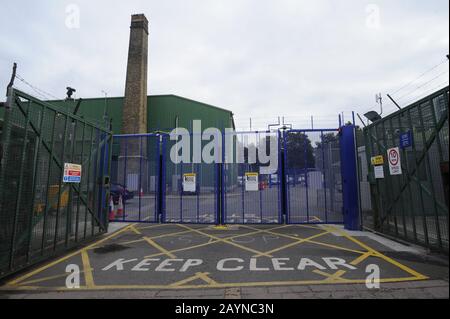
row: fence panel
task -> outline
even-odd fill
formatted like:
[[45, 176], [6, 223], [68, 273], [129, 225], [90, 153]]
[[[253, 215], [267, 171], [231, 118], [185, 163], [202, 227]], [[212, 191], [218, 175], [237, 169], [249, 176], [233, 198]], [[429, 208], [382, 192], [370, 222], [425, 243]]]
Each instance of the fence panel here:
[[113, 155], [112, 184], [111, 192], [114, 203], [115, 218], [111, 218], [111, 221], [120, 222], [130, 222], [155, 223], [159, 221], [159, 199], [160, 167], [162, 143], [162, 136], [155, 134], [147, 134], [143, 135], [118, 135], [114, 136], [116, 148]]
[[[16, 271], [78, 245], [107, 231], [106, 187], [103, 183], [103, 177], [108, 175], [109, 148], [112, 138], [108, 130], [68, 113], [58, 106], [44, 102], [15, 89], [10, 89], [10, 107], [6, 109], [2, 130], [2, 147], [3, 151], [0, 170], [0, 277]], [[81, 184], [64, 183], [65, 163], [82, 164]]]
[[339, 138], [337, 130], [291, 130], [284, 133], [284, 148], [285, 174], [287, 202], [286, 206], [288, 223], [294, 224], [323, 223], [331, 223], [338, 224], [343, 223], [343, 206]]
[[[194, 157], [193, 138], [199, 138], [191, 133], [181, 137], [188, 140], [190, 148], [193, 152], [189, 152], [187, 158], [181, 158], [183, 154], [174, 151], [178, 140], [172, 139], [170, 135], [164, 135], [163, 140], [163, 147], [162, 184], [163, 193], [162, 200], [162, 222], [168, 223], [217, 224], [218, 220], [220, 188], [220, 165], [216, 163], [208, 163], [201, 160], [201, 156], [195, 160]], [[185, 148], [183, 151], [188, 152]]]
[[[365, 226], [413, 242], [448, 253], [448, 87], [447, 87], [375, 123], [364, 129], [373, 207], [373, 212], [365, 212], [364, 216]], [[402, 168], [402, 175], [391, 176], [388, 161], [385, 160], [384, 169], [385, 179], [375, 179], [374, 167], [370, 162], [371, 157], [381, 155], [387, 158], [387, 150], [399, 146]], [[401, 135], [410, 132], [412, 137], [412, 146], [401, 147]]]
[[[255, 132], [240, 133], [234, 132], [223, 135], [228, 142], [225, 148], [224, 181], [224, 195], [223, 199], [224, 219], [224, 224], [273, 224], [282, 223], [281, 204], [281, 175], [279, 157], [279, 133]], [[270, 163], [264, 163], [262, 157], [270, 156]], [[253, 187], [248, 184], [257, 182]], [[248, 177], [257, 181], [248, 181]]]

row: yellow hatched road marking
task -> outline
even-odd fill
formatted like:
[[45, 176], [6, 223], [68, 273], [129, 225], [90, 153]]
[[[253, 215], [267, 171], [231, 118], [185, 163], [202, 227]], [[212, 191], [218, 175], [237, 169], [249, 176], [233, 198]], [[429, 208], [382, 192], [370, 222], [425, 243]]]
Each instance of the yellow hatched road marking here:
[[[164, 238], [171, 237], [184, 234], [190, 233], [193, 231], [188, 230], [187, 231], [183, 231], [174, 233], [167, 234], [156, 236], [148, 237], [151, 238], [152, 240]], [[129, 241], [123, 242], [119, 244], [124, 245], [130, 244], [137, 243], [145, 241], [145, 239], [141, 238], [141, 239]]]
[[[186, 251], [207, 246], [218, 242], [211, 238], [209, 242], [193, 246], [168, 251], [171, 253], [174, 253]], [[143, 257], [146, 258], [151, 258], [158, 257], [164, 255], [166, 255], [166, 253], [158, 253], [156, 254], [150, 255]]]
[[373, 256], [379, 257], [380, 258], [396, 266], [406, 272], [412, 275], [418, 279], [429, 279], [428, 277], [421, 274], [406, 266], [379, 252], [360, 241], [352, 236], [351, 236], [344, 231], [342, 231], [342, 230], [332, 226], [328, 226], [327, 228], [332, 230], [333, 232], [337, 232], [351, 241], [357, 244], [368, 251], [368, 252], [372, 252]]
[[93, 270], [91, 267], [89, 258], [88, 253], [85, 249], [81, 253], [83, 266], [86, 285], [89, 288], [91, 288], [95, 286], [94, 281], [92, 270]]
[[218, 283], [209, 277], [210, 273], [206, 272], [202, 273], [203, 272], [198, 272], [200, 273], [197, 273], [193, 276], [187, 278], [177, 282], [170, 284], [169, 287], [179, 287], [196, 280], [201, 279], [207, 283], [211, 285], [217, 285]]
[[318, 270], [313, 270], [314, 273], [319, 274], [326, 277], [325, 281], [334, 281], [347, 282], [347, 279], [342, 278], [342, 274], [343, 275], [347, 272], [343, 270], [340, 270], [333, 274], [329, 274], [325, 272]]
[[139, 234], [143, 234], [133, 225], [131, 227], [130, 225], [130, 230], [136, 234], [141, 235]]
[[[180, 226], [193, 231], [202, 235], [207, 236], [219, 242], [227, 243], [228, 244], [242, 249], [253, 253], [263, 255], [267, 257], [273, 257], [265, 253], [260, 252], [256, 250], [252, 249], [230, 241], [231, 238], [221, 238], [202, 232], [198, 230], [193, 229], [186, 225], [180, 225]], [[235, 238], [237, 237], [232, 237]]]
[[327, 231], [315, 235], [305, 239], [299, 239], [298, 241], [291, 243], [285, 245], [267, 252], [263, 253], [264, 254], [259, 254], [253, 257], [258, 257], [270, 255], [268, 256], [272, 257], [270, 254], [281, 251], [294, 246], [301, 244], [310, 240], [313, 239], [323, 236], [330, 233]]
[[47, 269], [52, 267], [73, 257], [76, 256], [85, 250], [92, 249], [92, 248], [125, 232], [130, 230], [130, 225], [92, 244], [86, 247], [74, 252], [67, 255], [61, 258], [49, 263], [44, 266], [37, 269], [15, 279], [7, 283], [7, 286], [13, 286]]
[[[163, 227], [171, 225], [172, 226], [174, 226], [174, 224], [156, 224], [152, 225], [143, 227], [139, 227], [136, 229], [141, 230], [143, 230], [157, 228]], [[137, 225], [136, 223], [135, 225]]]
[[[58, 291], [70, 291], [64, 287], [42, 287], [30, 286], [30, 284], [63, 277], [63, 275], [42, 278], [25, 282], [25, 280], [45, 270], [69, 259], [81, 253], [81, 256], [85, 270], [83, 271], [86, 281], [86, 286], [79, 290], [98, 290], [121, 289], [167, 289], [171, 287], [164, 285], [119, 285], [103, 286], [95, 285], [92, 270], [87, 251], [127, 231], [131, 231], [137, 233], [131, 228], [135, 228], [135, 223], [90, 245], [44, 266], [9, 282], [4, 287], [0, 287], [0, 290], [35, 290]], [[207, 285], [185, 285], [178, 287], [172, 287], [172, 289], [196, 289], [216, 287], [221, 288], [246, 287], [271, 286], [300, 285], [332, 283], [337, 283], [341, 282], [357, 284], [364, 284], [366, 280], [353, 280], [340, 278], [343, 275], [338, 272], [332, 275], [327, 274], [328, 278], [324, 280], [267, 282], [241, 283], [217, 283], [206, 275], [200, 278], [209, 284]], [[394, 265], [412, 275], [414, 277], [400, 278], [390, 278], [382, 279], [376, 282], [385, 283], [415, 281], [428, 279], [429, 278], [382, 254], [343, 231], [332, 226], [325, 228], [307, 227], [310, 228], [327, 230], [326, 233], [333, 232], [338, 232], [346, 238], [368, 251], [366, 252], [353, 251], [362, 254], [350, 264], [356, 265], [360, 263], [371, 256], [380, 258]], [[231, 239], [259, 233], [271, 233], [278, 236], [289, 236], [272, 232], [272, 231], [279, 228], [291, 227], [287, 225], [266, 230], [259, 230], [255, 232], [233, 236], [225, 238], [220, 238], [189, 227], [184, 225], [177, 225], [186, 229], [186, 233], [191, 232], [195, 232], [211, 239], [209, 242], [198, 246], [205, 246], [216, 243], [223, 242], [248, 251], [247, 247], [230, 242]], [[177, 258], [172, 253], [176, 251], [169, 251], [158, 245], [161, 249], [157, 248], [163, 253], [157, 255], [167, 255], [172, 258]], [[197, 246], [193, 246], [177, 250], [179, 251], [193, 249]], [[298, 242], [307, 240], [311, 242], [310, 238], [305, 239], [295, 238]], [[167, 237], [175, 234], [167, 234], [162, 236]], [[314, 235], [319, 236], [325, 235], [325, 233]], [[157, 245], [151, 238], [147, 238], [152, 242]], [[323, 245], [334, 246], [329, 244], [319, 243]], [[268, 252], [264, 253], [256, 252], [259, 254], [268, 254]], [[152, 228], [160, 225], [154, 225]]]
[[[18, 285], [24, 286], [27, 286], [33, 284], [47, 281], [55, 279], [64, 278], [68, 276], [67, 272], [63, 274], [57, 275], [52, 276], [44, 277], [38, 279], [22, 282]], [[80, 271], [80, 275], [82, 273], [84, 273], [84, 271]]]
[[360, 256], [350, 263], [352, 266], [356, 266], [358, 265], [365, 260], [370, 257], [373, 256], [373, 252], [372, 251], [368, 251]]
[[144, 240], [152, 246], [163, 253], [163, 254], [168, 256], [170, 258], [174, 259], [177, 257], [169, 251], [158, 244], [148, 237], [144, 237]]
[[[183, 248], [171, 250], [168, 252], [174, 253], [191, 250], [193, 249], [200, 248], [217, 243], [221, 242], [222, 240], [215, 239], [210, 237], [206, 232], [203, 236], [209, 238], [209, 242]], [[257, 231], [244, 234], [230, 236], [225, 238], [222, 239], [224, 240], [230, 240], [242, 237], [250, 236], [253, 235], [266, 232], [266, 230], [259, 230]], [[150, 255], [143, 257], [145, 258], [149, 258], [158, 257], [166, 254], [162, 253], [157, 253], [155, 254]], [[278, 229], [289, 227], [290, 226], [284, 225], [283, 226], [279, 226], [271, 229], [275, 230]], [[193, 231], [189, 230], [185, 232], [191, 232]], [[152, 239], [158, 238], [156, 237], [152, 237]], [[205, 228], [208, 229], [210, 228]]]
[[[359, 254], [364, 254], [364, 252], [347, 248], [339, 246], [326, 243], [319, 242], [311, 240], [307, 240], [307, 242], [314, 244], [323, 246], [340, 250], [352, 252]], [[299, 237], [295, 237], [290, 235], [280, 233], [269, 230], [265, 230], [264, 233], [267, 233], [273, 235], [287, 238], [299, 241], [302, 240], [306, 240], [304, 239]], [[257, 229], [246, 225], [246, 228], [255, 230]], [[316, 228], [317, 230], [321, 230], [320, 228]]]

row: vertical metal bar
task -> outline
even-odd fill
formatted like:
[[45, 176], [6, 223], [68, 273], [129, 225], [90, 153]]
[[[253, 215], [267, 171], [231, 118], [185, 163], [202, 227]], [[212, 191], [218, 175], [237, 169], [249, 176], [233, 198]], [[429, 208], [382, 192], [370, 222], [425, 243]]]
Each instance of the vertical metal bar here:
[[304, 133], [304, 154], [305, 158], [304, 165], [304, 170], [306, 198], [306, 205], [307, 219], [307, 223], [310, 223], [309, 201], [309, 189], [308, 170], [308, 146], [307, 141], [308, 137], [305, 131]]
[[[449, 99], [448, 93], [448, 89], [443, 92], [443, 95], [444, 103], [447, 113], [447, 127], [449, 120], [448, 121], [449, 114], [449, 102], [448, 97]], [[445, 229], [448, 229], [449, 225], [449, 216], [448, 211], [447, 209], [447, 214], [445, 214], [446, 220], [446, 225]], [[447, 145], [443, 147], [448, 148], [449, 146], [448, 147], [448, 142], [447, 140]], [[447, 128], [447, 136], [448, 134], [448, 127]], [[446, 196], [445, 194], [444, 192], [444, 196]], [[442, 139], [441, 142], [442, 144]], [[445, 130], [444, 131], [445, 133]], [[443, 159], [443, 156], [442, 157]], [[448, 204], [448, 201], [447, 202]], [[448, 210], [448, 207], [447, 208]]]
[[109, 196], [109, 190], [105, 182], [106, 182], [104, 178], [106, 176], [110, 177], [110, 169], [111, 161], [110, 152], [111, 148], [110, 147], [111, 141], [109, 133], [105, 131], [101, 131], [103, 136], [105, 145], [102, 153], [103, 155], [102, 172], [101, 181], [100, 179], [101, 193], [100, 210], [102, 217], [100, 220], [101, 224], [99, 227], [99, 232], [107, 231], [109, 224], [108, 225], [109, 219], [109, 208], [108, 210], [109, 204], [108, 200]]
[[[425, 243], [427, 247], [429, 245], [428, 228], [428, 227], [425, 214], [425, 206], [424, 201], [423, 190], [420, 184], [420, 178], [418, 178], [417, 181], [419, 190], [420, 198], [420, 210], [422, 213], [422, 219], [424, 231]], [[417, 144], [413, 143], [413, 155], [417, 173], [419, 170], [419, 165], [417, 159], [417, 152], [416, 145]], [[409, 125], [414, 132], [414, 127], [413, 125], [411, 113], [411, 109], [407, 110]], [[425, 141], [423, 141], [423, 144], [425, 144]], [[415, 237], [417, 237], [417, 234], [415, 234]], [[422, 129], [424, 128], [420, 128], [418, 129]]]
[[5, 193], [6, 176], [6, 172], [8, 168], [10, 145], [12, 127], [11, 114], [14, 105], [13, 98], [14, 94], [14, 90], [12, 87], [8, 89], [8, 95], [7, 100], [8, 98], [9, 107], [5, 107], [4, 116], [4, 120], [3, 124], [2, 133], [0, 136], [1, 143], [3, 148], [3, 165], [1, 165], [0, 178], [0, 194], [2, 202], [7, 201], [8, 199]]
[[[161, 191], [160, 184], [160, 173], [159, 173], [161, 169], [160, 164], [161, 166], [161, 149], [162, 137], [159, 136], [161, 135], [156, 135], [155, 137], [156, 143], [155, 141], [156, 147], [155, 157], [154, 159], [155, 161], [155, 165], [154, 169], [156, 169], [155, 176], [155, 194], [154, 201], [155, 205], [154, 215], [153, 213], [154, 222], [158, 223], [158, 218], [160, 207], [159, 199], [161, 195], [160, 192]], [[150, 158], [149, 155], [148, 148], [146, 148], [146, 155], [145, 153], [146, 158]], [[146, 142], [148, 146], [149, 142], [150, 137], [146, 137]], [[149, 172], [149, 164], [147, 164], [147, 172]]]
[[139, 219], [138, 219], [141, 223], [142, 219], [141, 211], [142, 207], [142, 189], [143, 191], [142, 184], [142, 176], [143, 174], [142, 169], [143, 145], [143, 141], [144, 137], [139, 137], [140, 143], [140, 151], [139, 170], [139, 191]]
[[[183, 185], [183, 173], [184, 175], [183, 166], [184, 162], [181, 162], [179, 165], [181, 166], [180, 171], [180, 178], [181, 184], [180, 186], [179, 184], [180, 198], [180, 223], [183, 223], [183, 190], [184, 192]], [[180, 187], [181, 186], [181, 189]]]
[[88, 221], [87, 220], [88, 216], [89, 206], [91, 195], [90, 188], [92, 165], [92, 150], [94, 142], [94, 127], [90, 126], [91, 132], [91, 136], [90, 143], [88, 171], [87, 186], [87, 200], [85, 212], [84, 225], [84, 237], [82, 238], [86, 239], [87, 235], [87, 225]]
[[[406, 179], [408, 186], [409, 202], [409, 206], [412, 208], [410, 209], [409, 210], [412, 221], [413, 231], [414, 242], [415, 240], [417, 243], [417, 234], [415, 218], [413, 206], [414, 200], [411, 188], [411, 183], [409, 182], [411, 179], [410, 173], [411, 169], [409, 161], [407, 155], [407, 153], [403, 147], [401, 151], [401, 152], [404, 159], [406, 170]], [[398, 127], [403, 129], [401, 117], [405, 116], [402, 114], [398, 116]], [[408, 235], [406, 223], [404, 221], [404, 227], [405, 229], [404, 233], [406, 240], [408, 237]], [[403, 211], [402, 209], [402, 212], [405, 220], [406, 217]], [[412, 132], [413, 131], [411, 127], [407, 128]]]
[[[105, 221], [106, 225], [105, 232], [107, 232], [109, 227], [109, 215], [110, 209], [109, 207], [111, 199], [111, 172], [112, 166], [113, 146], [113, 136], [111, 132], [108, 132], [108, 151], [109, 149], [108, 156], [108, 166], [107, 170], [108, 170], [107, 174], [109, 177], [109, 186], [107, 190], [106, 202], [107, 208], [108, 206], [107, 212], [105, 217]], [[83, 133], [84, 135], [84, 130]]]
[[322, 130], [321, 132], [321, 136], [322, 154], [322, 159], [324, 179], [324, 193], [325, 217], [325, 222], [328, 223], [328, 218], [327, 199], [327, 182], [326, 177], [327, 173], [325, 167], [325, 151], [324, 149], [325, 145], [324, 134]]
[[[127, 182], [127, 173], [128, 155], [128, 138], [124, 138], [125, 148], [125, 153], [124, 170], [123, 185], [124, 187], [128, 187]], [[124, 205], [123, 210], [122, 221], [125, 222], [126, 220], [126, 208]], [[119, 202], [120, 200], [120, 193], [119, 195]], [[123, 202], [122, 203], [123, 205]]]
[[[238, 164], [238, 175], [239, 173], [239, 165], [242, 165], [243, 167], [243, 173], [241, 187], [241, 196], [242, 214], [242, 223], [245, 223], [245, 187], [246, 181], [245, 156], [244, 157], [244, 163], [242, 164]], [[244, 146], [244, 134], [241, 134], [243, 142], [242, 140], [242, 142]], [[241, 150], [245, 149], [243, 146], [242, 149]]]
[[[440, 161], [443, 162], [444, 160], [443, 152], [442, 147], [440, 132], [437, 132], [436, 137], [438, 150], [439, 156]], [[430, 102], [431, 102], [431, 106], [433, 125], [435, 128], [438, 126], [438, 122], [436, 112], [436, 110], [434, 106], [434, 99], [431, 99]], [[445, 99], [444, 102], [445, 104]]]
[[14, 259], [16, 248], [16, 239], [17, 231], [19, 220], [20, 208], [22, 197], [22, 193], [24, 185], [23, 184], [25, 165], [27, 152], [28, 140], [28, 128], [30, 121], [30, 114], [31, 102], [29, 101], [26, 113], [24, 129], [25, 129], [25, 134], [24, 134], [22, 150], [21, 157], [17, 195], [15, 206], [14, 216], [13, 229], [11, 240], [10, 258], [10, 262], [9, 266], [12, 270], [14, 266]]
[[[221, 184], [220, 196], [221, 206], [220, 205], [221, 211], [221, 224], [225, 224], [226, 204], [225, 199], [225, 195], [227, 187], [226, 186], [227, 178], [225, 168], [225, 133], [226, 132], [222, 131], [221, 136], [222, 140], [222, 144], [221, 157], [219, 160], [221, 168], [221, 179], [222, 183]], [[222, 128], [223, 130], [223, 126], [222, 124]]]
[[368, 178], [370, 185], [370, 189], [372, 205], [373, 213], [373, 227], [378, 230], [379, 220], [379, 211], [378, 207], [380, 207], [379, 202], [381, 202], [381, 198], [378, 186], [379, 185], [378, 181], [374, 176], [374, 170], [372, 167], [371, 158], [375, 155], [373, 147], [372, 135], [370, 131], [371, 127], [364, 128], [364, 130], [366, 149], [366, 159], [368, 170]]
[[[72, 233], [72, 221], [73, 199], [73, 189], [71, 186], [69, 189], [69, 200], [67, 209], [66, 224], [66, 229], [65, 246], [68, 247], [69, 240]], [[71, 163], [74, 163], [75, 150], [76, 144], [77, 131], [78, 121], [74, 120], [74, 122], [72, 122], [73, 127], [73, 131], [71, 157]]]
[[67, 139], [67, 133], [69, 121], [67, 115], [65, 115], [65, 125], [64, 132], [62, 149], [61, 156], [62, 163], [61, 163], [63, 166], [60, 171], [59, 178], [58, 196], [57, 211], [55, 225], [55, 229], [54, 240], [53, 249], [55, 252], [58, 242], [58, 237], [59, 219], [61, 204], [61, 199], [62, 195], [61, 191], [63, 188], [64, 163], [65, 155], [65, 151]]
[[[428, 150], [426, 156], [426, 164], [429, 177], [430, 181], [432, 201], [433, 201], [433, 208], [435, 216], [435, 223], [439, 246], [439, 248], [443, 248], [443, 244], [441, 235], [439, 218], [439, 214], [436, 201], [437, 201], [436, 197], [435, 196], [435, 190], [433, 178], [431, 170], [431, 166], [429, 157]], [[418, 109], [420, 121], [422, 128], [422, 138], [425, 144], [427, 140], [426, 139], [424, 120], [422, 112], [422, 105], [418, 105]], [[432, 101], [428, 101], [432, 103], [430, 103], [430, 108], [433, 108]]]
[[[260, 222], [262, 225], [263, 221], [263, 215], [262, 200], [262, 196], [263, 188], [262, 190], [260, 186], [261, 185], [263, 185], [261, 181], [259, 181], [260, 185], [259, 184], [258, 187], [259, 191], [259, 202], [260, 218]], [[261, 138], [260, 133], [257, 133], [257, 140], [258, 150], [261, 146], [260, 144]]]
[[[197, 222], [201, 221], [200, 220], [200, 188], [197, 189], [197, 184], [198, 180], [202, 180], [197, 178], [196, 179], [196, 185], [195, 185], [197, 193], [196, 199], [197, 213]], [[200, 177], [200, 174], [198, 174], [199, 170], [199, 165], [201, 164], [196, 164], [197, 169], [197, 176]]]
[[358, 139], [357, 128], [356, 126], [354, 113], [353, 111], [354, 131], [354, 154], [356, 162], [355, 168], [356, 172], [356, 183], [357, 192], [356, 196], [358, 203], [357, 202], [358, 216], [358, 223], [359, 223], [358, 227], [361, 231], [362, 229], [363, 223], [362, 212], [361, 191], [361, 173], [359, 167], [360, 167], [359, 162], [360, 161], [358, 151]]
[[284, 141], [283, 139], [284, 147], [284, 152], [285, 172], [285, 179], [284, 177], [285, 183], [286, 196], [285, 200], [287, 204], [286, 205], [286, 218], [287, 224], [291, 224], [291, 213], [290, 192], [289, 178], [288, 161], [288, 156], [287, 145], [286, 141], [288, 137], [288, 133], [287, 135], [285, 131], [284, 134]]
[[32, 233], [34, 226], [34, 211], [35, 203], [36, 185], [38, 177], [38, 169], [40, 158], [42, 142], [42, 132], [43, 122], [45, 115], [45, 107], [41, 107], [41, 117], [39, 123], [39, 131], [37, 135], [36, 146], [35, 152], [33, 158], [33, 176], [31, 198], [32, 198], [31, 207], [31, 211], [29, 219], [29, 223], [30, 227], [29, 228], [28, 236], [29, 242], [28, 240], [27, 259], [27, 263], [30, 262], [31, 253], [32, 245]]
[[[440, 162], [444, 162], [444, 158], [443, 151], [442, 147], [443, 145], [440, 132], [437, 132], [436, 136]], [[433, 126], [436, 128], [438, 124], [437, 116], [435, 107], [434, 106], [434, 99], [431, 100], [432, 104], [432, 114]], [[447, 107], [447, 111], [448, 113], [448, 99], [447, 101], [448, 96], [445, 92], [442, 96], [444, 101], [444, 105], [446, 105]], [[444, 214], [446, 219], [446, 225], [444, 225], [444, 228], [448, 228], [448, 220], [449, 214], [447, 213], [448, 214]], [[439, 99], [440, 97], [436, 98]]]
[[[404, 237], [407, 238], [408, 238], [407, 231], [406, 222], [406, 218], [404, 209], [401, 209], [402, 221]], [[392, 118], [391, 117], [388, 121], [389, 123], [389, 127], [391, 131], [392, 141], [392, 145], [395, 145], [395, 132], [394, 127], [392, 122]], [[394, 183], [395, 185], [396, 191], [400, 188], [396, 187], [398, 186], [398, 183]], [[403, 197], [402, 195], [400, 201], [404, 198]], [[400, 117], [397, 118], [400, 119]]]
[[41, 246], [41, 256], [43, 256], [45, 247], [47, 231], [46, 233], [47, 219], [47, 218], [49, 211], [49, 191], [51, 184], [51, 180], [52, 164], [54, 160], [54, 153], [53, 153], [55, 141], [55, 133], [57, 114], [58, 113], [54, 112], [53, 123], [51, 133], [51, 144], [48, 165], [47, 180], [46, 191], [45, 208], [43, 226], [43, 232]]
[[[262, 191], [264, 191], [260, 189], [259, 192], [259, 202], [260, 218], [260, 223], [263, 223], [263, 216], [262, 201]], [[259, 185], [258, 186], [259, 188]]]
[[[82, 195], [82, 180], [79, 186], [79, 193], [77, 197], [77, 209], [76, 216], [75, 235], [75, 242], [78, 242], [79, 223], [80, 203], [80, 199]], [[84, 122], [83, 125], [82, 137], [81, 142], [81, 154], [80, 163], [84, 163], [84, 150], [85, 138], [86, 122]]]
[[[93, 237], [95, 234], [95, 221], [94, 214], [98, 214], [98, 200], [97, 196], [100, 189], [99, 180], [98, 182], [99, 177], [98, 175], [100, 171], [100, 169], [101, 155], [99, 155], [101, 151], [100, 148], [100, 133], [99, 129], [95, 129], [97, 137], [96, 140], [97, 141], [96, 146], [96, 152], [94, 180], [94, 189], [93, 208], [91, 222], [92, 227], [91, 228], [91, 236]], [[97, 216], [99, 219], [100, 220], [100, 216]], [[102, 225], [98, 225], [100, 229], [100, 227]]]
[[[392, 176], [389, 176], [387, 186], [388, 191], [387, 189], [388, 199], [390, 203], [392, 200], [393, 185]], [[382, 125], [383, 133], [383, 140], [386, 150], [389, 149], [389, 144], [386, 135], [386, 130], [385, 121], [383, 121], [381, 125]], [[398, 232], [397, 214], [395, 210], [394, 209], [393, 220], [394, 218], [395, 233], [398, 237], [399, 230]], [[390, 229], [389, 215], [387, 215], [388, 221], [388, 229]], [[395, 208], [396, 203], [393, 203], [393, 204]], [[389, 211], [385, 213], [389, 214]]]
[[277, 149], [278, 165], [277, 180], [278, 184], [277, 186], [278, 206], [278, 223], [281, 224], [282, 222], [282, 212], [281, 195], [282, 197], [281, 190], [281, 185], [282, 179], [280, 175], [281, 175], [282, 171], [282, 164], [281, 160], [282, 158], [281, 153], [280, 132], [278, 129], [276, 135], [277, 141], [277, 145], [278, 145]]
[[162, 185], [158, 188], [162, 193], [159, 198], [161, 199], [161, 219], [164, 224], [166, 221], [166, 169], [167, 165], [166, 156], [166, 140], [167, 136], [165, 135], [164, 134], [160, 140], [162, 143], [162, 167], [159, 171], [158, 174], [162, 174], [161, 178], [157, 180], [160, 180]]

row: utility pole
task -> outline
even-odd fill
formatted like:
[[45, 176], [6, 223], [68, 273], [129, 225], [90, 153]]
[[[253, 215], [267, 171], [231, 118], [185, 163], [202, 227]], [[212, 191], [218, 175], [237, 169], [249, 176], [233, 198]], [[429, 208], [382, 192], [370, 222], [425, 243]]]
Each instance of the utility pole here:
[[380, 111], [379, 115], [381, 116], [383, 113], [383, 101], [382, 94], [380, 93], [375, 96], [376, 102], [376, 103], [380, 105]]
[[108, 93], [106, 91], [102, 90], [101, 92], [103, 93], [105, 97], [104, 102], [105, 102], [104, 109], [104, 119], [106, 119], [108, 114], [107, 105], [107, 101]]

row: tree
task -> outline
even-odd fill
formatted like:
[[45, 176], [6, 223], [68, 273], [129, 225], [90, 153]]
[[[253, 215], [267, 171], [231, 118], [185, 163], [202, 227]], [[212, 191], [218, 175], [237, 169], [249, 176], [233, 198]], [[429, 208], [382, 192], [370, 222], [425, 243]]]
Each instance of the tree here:
[[311, 141], [307, 135], [301, 132], [291, 132], [287, 135], [286, 144], [287, 157], [288, 169], [306, 169], [315, 168], [315, 160], [314, 153]]

